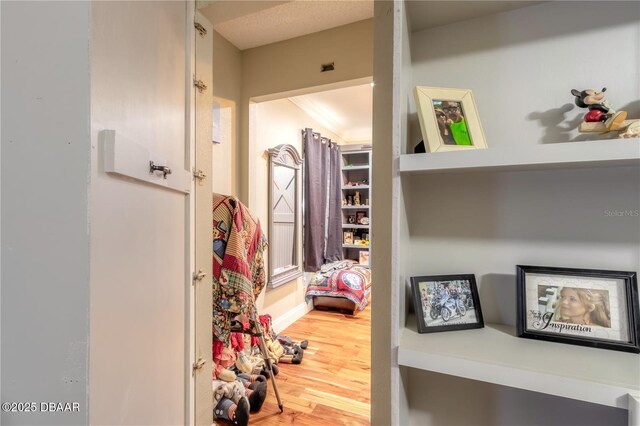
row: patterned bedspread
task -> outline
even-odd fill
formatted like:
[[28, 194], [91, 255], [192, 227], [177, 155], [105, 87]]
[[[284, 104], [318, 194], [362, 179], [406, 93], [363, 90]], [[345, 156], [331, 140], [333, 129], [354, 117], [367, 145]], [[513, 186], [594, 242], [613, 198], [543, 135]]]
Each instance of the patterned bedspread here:
[[324, 274], [320, 273], [316, 274], [307, 287], [305, 299], [308, 303], [313, 296], [322, 296], [346, 298], [352, 301], [360, 311], [364, 309], [368, 303], [367, 297], [370, 291], [371, 281], [371, 273], [369, 269], [361, 266], [353, 266], [332, 272], [328, 277]]

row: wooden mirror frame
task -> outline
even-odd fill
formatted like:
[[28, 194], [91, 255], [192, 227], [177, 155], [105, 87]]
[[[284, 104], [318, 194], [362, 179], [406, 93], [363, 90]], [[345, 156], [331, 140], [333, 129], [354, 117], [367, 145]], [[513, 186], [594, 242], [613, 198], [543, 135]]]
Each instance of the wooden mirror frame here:
[[[268, 225], [269, 241], [269, 272], [268, 287], [273, 288], [283, 285], [303, 275], [300, 259], [298, 241], [301, 230], [300, 209], [301, 202], [300, 197], [300, 184], [301, 180], [300, 171], [302, 163], [302, 158], [294, 146], [287, 144], [282, 144], [268, 150], [270, 159], [269, 182], [269, 221]], [[275, 272], [273, 266], [275, 263], [277, 249], [274, 245], [276, 240], [275, 233], [274, 209], [278, 200], [274, 181], [274, 171], [275, 167], [284, 167], [293, 169], [294, 173], [295, 192], [293, 208], [294, 212], [293, 247], [293, 264], [285, 269]]]

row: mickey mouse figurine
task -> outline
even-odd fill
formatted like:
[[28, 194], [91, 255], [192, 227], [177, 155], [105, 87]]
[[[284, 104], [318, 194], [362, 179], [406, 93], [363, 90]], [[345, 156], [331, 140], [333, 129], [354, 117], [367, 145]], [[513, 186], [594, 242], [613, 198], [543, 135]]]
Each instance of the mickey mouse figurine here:
[[604, 99], [606, 88], [599, 92], [591, 89], [580, 91], [572, 88], [571, 92], [575, 97], [575, 103], [578, 107], [585, 108], [589, 110], [584, 117], [585, 123], [602, 122], [607, 131], [614, 131], [622, 129], [625, 120], [628, 114], [624, 111], [620, 111], [616, 112], [611, 106], [608, 101]]

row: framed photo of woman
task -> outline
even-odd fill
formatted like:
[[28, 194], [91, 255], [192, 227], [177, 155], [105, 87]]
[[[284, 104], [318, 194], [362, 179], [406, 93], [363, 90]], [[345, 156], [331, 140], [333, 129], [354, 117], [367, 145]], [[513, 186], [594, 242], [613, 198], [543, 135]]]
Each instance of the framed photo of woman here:
[[517, 335], [521, 337], [631, 352], [640, 353], [640, 335], [639, 306], [637, 284], [637, 273], [632, 272], [532, 266], [517, 265], [517, 272]]

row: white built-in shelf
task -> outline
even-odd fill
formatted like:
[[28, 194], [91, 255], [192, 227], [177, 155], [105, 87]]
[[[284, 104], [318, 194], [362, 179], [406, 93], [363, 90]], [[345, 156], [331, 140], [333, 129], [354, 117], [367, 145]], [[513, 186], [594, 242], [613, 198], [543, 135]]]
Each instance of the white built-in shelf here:
[[369, 185], [358, 185], [354, 186], [343, 186], [342, 189], [345, 190], [356, 190], [365, 189], [369, 189]]
[[527, 170], [559, 168], [594, 167], [633, 165], [640, 165], [640, 139], [636, 138], [616, 139], [522, 146], [514, 146], [472, 150], [414, 154], [408, 154], [400, 156], [400, 173], [427, 173], [484, 170]]
[[350, 150], [352, 151], [346, 150], [341, 150], [341, 154], [344, 155], [360, 154], [367, 153], [371, 152], [371, 149], [366, 149], [364, 150]]
[[368, 165], [356, 165], [352, 166], [343, 166], [342, 169], [343, 171], [356, 170], [367, 170], [371, 167]]
[[629, 409], [629, 394], [640, 394], [640, 355], [636, 354], [515, 337], [515, 327], [485, 323], [485, 328], [468, 330], [423, 334], [416, 333], [415, 317], [410, 317], [400, 339], [398, 362], [403, 366], [532, 391], [625, 409]]
[[369, 246], [368, 245], [350, 244], [343, 244], [342, 247], [344, 248], [348, 248], [363, 249], [368, 250], [369, 248]]
[[367, 209], [369, 209], [370, 206], [368, 205], [350, 205], [345, 206], [342, 206], [342, 209], [347, 210]]
[[343, 224], [342, 227], [343, 229], [347, 228], [360, 229], [368, 229], [369, 225], [348, 224]]

